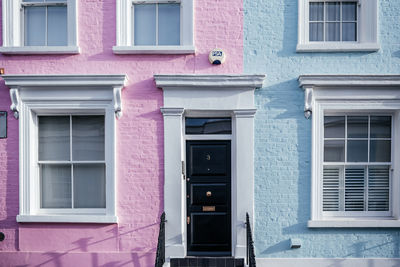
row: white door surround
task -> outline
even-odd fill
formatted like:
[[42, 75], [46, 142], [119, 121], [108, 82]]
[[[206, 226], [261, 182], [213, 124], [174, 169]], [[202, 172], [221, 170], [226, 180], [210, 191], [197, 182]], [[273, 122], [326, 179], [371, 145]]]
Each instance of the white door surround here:
[[266, 75], [155, 75], [156, 86], [163, 89], [164, 105], [161, 109], [164, 119], [164, 170], [165, 174], [164, 187], [164, 209], [167, 221], [165, 226], [166, 242], [166, 262], [165, 266], [169, 266], [170, 258], [182, 258], [186, 256], [186, 184], [182, 171], [182, 163], [185, 159], [185, 138], [183, 126], [183, 120], [186, 115], [195, 117], [202, 116], [210, 117], [223, 115], [232, 117], [232, 231], [232, 256], [243, 259], [246, 255], [246, 242], [245, 215], [247, 211], [253, 220], [254, 182], [254, 161], [253, 157], [254, 149], [254, 118], [256, 111], [254, 104], [254, 90], [261, 87]]

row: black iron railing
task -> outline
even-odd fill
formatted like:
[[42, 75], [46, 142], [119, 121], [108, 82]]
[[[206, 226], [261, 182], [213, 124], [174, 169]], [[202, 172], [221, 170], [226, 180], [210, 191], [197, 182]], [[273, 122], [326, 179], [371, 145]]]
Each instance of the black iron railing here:
[[250, 267], [256, 267], [255, 253], [254, 250], [254, 243], [253, 241], [251, 227], [248, 213], [246, 213], [246, 240], [247, 242], [246, 247], [247, 265]]
[[158, 241], [156, 256], [155, 267], [162, 267], [165, 261], [165, 221], [166, 223], [165, 216], [165, 212], [163, 212], [160, 218], [160, 227]]

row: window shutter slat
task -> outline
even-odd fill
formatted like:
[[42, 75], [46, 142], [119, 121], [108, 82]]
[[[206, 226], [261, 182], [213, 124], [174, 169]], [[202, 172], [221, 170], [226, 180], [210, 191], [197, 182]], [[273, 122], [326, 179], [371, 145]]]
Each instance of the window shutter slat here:
[[339, 211], [339, 182], [340, 172], [339, 168], [324, 168], [323, 173], [323, 210], [326, 211]]
[[387, 166], [381, 167], [377, 166], [369, 167], [368, 196], [368, 211], [389, 211], [389, 167]]
[[364, 211], [364, 188], [365, 172], [364, 168], [349, 168], [345, 170], [345, 211]]

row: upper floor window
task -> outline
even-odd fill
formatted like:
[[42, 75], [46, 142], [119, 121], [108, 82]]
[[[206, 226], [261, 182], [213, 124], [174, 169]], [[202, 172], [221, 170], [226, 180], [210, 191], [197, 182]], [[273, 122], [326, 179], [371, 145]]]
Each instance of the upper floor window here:
[[309, 41], [323, 41], [327, 42], [332, 41], [357, 41], [357, 2], [310, 2], [309, 9]]
[[377, 0], [355, 1], [348, 0], [344, 1], [332, 0], [300, 0], [299, 11], [299, 36], [298, 40], [297, 51], [302, 52], [327, 52], [331, 51], [335, 52], [354, 51], [375, 51], [379, 49], [379, 45], [377, 39]]
[[23, 15], [24, 25], [23, 24], [24, 31], [24, 46], [63, 46], [67, 45], [68, 30], [67, 21], [67, 1], [63, 0], [59, 1], [55, 0], [43, 0], [39, 1], [27, 0], [23, 0], [22, 5], [24, 16]]
[[194, 53], [193, 28], [193, 0], [147, 0], [143, 1], [127, 0], [117, 0], [117, 45], [112, 48], [115, 53], [142, 53], [165, 54], [177, 54]]
[[79, 53], [79, 48], [77, 45], [77, 13], [76, 0], [24, 0], [20, 1], [10, 0], [3, 0], [3, 45], [0, 49], [1, 53], [16, 54], [70, 54]]

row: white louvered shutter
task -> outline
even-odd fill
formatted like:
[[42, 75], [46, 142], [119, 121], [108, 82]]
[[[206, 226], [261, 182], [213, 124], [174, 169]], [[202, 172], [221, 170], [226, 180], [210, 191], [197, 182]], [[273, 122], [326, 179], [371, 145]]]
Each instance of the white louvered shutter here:
[[365, 168], [364, 167], [360, 168], [346, 168], [345, 173], [345, 211], [364, 211], [364, 202], [365, 172]]
[[340, 168], [336, 167], [325, 167], [323, 171], [323, 210], [326, 211], [339, 211], [340, 201], [340, 194], [339, 190], [340, 184]]
[[369, 166], [368, 197], [368, 211], [389, 211], [389, 167], [387, 166], [379, 167], [381, 166]]

